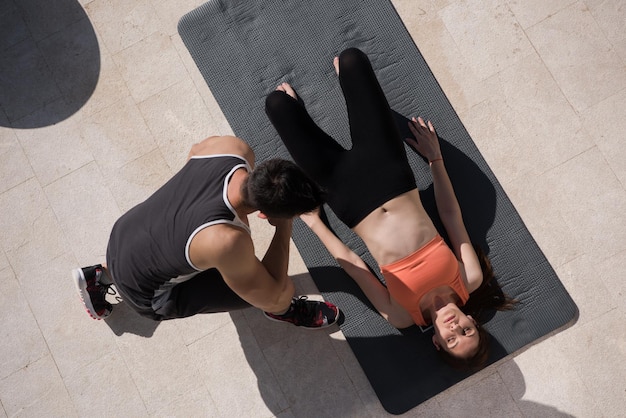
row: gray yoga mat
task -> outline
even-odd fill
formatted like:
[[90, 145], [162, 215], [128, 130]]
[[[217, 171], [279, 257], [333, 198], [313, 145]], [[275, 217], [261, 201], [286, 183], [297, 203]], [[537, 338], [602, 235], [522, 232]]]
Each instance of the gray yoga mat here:
[[[179, 33], [236, 135], [247, 141], [255, 151], [259, 161], [274, 157], [291, 158], [264, 113], [264, 97], [285, 80], [293, 85], [316, 122], [345, 146], [350, 147], [345, 106], [331, 59], [347, 47], [357, 47], [368, 54], [404, 135], [408, 135], [406, 124], [408, 116], [421, 115], [433, 121], [442, 140], [443, 154], [471, 236], [490, 256], [499, 282], [507, 294], [518, 299], [520, 303], [514, 311], [488, 313], [485, 327], [493, 336], [490, 363], [494, 362], [574, 322], [577, 316], [577, 308], [527, 229], [457, 116], [389, 0], [222, 0], [214, 0], [183, 16], [179, 24]], [[378, 315], [357, 287], [303, 223], [297, 221], [293, 238], [314, 280], [325, 299], [337, 304], [345, 314], [341, 328], [384, 408], [394, 414], [403, 413], [468, 376], [453, 370], [439, 361], [431, 342], [431, 331], [416, 327], [400, 333]], [[428, 164], [413, 151], [406, 148], [427, 210], [437, 219]], [[361, 241], [326, 209], [330, 226], [350, 246], [365, 259], [375, 272], [378, 268]]]

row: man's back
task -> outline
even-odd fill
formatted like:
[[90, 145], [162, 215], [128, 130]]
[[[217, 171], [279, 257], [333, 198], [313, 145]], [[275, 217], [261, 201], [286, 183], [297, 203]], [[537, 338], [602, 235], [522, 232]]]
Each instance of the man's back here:
[[177, 174], [145, 201], [133, 208], [120, 218], [113, 227], [107, 253], [107, 263], [121, 290], [139, 303], [149, 304], [156, 291], [172, 279], [193, 273], [199, 270], [192, 262], [189, 256], [189, 247], [192, 240], [197, 233], [205, 228], [220, 224], [229, 224], [249, 232], [247, 225], [240, 220], [231, 204], [227, 201], [225, 191], [231, 176], [239, 168], [249, 169], [247, 162], [241, 157], [233, 155], [209, 155], [205, 156], [193, 156]]

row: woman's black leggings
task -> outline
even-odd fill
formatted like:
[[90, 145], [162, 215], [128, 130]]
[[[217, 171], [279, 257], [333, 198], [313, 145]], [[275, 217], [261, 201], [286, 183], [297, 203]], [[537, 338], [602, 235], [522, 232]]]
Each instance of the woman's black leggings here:
[[350, 228], [355, 226], [372, 211], [394, 197], [416, 188], [415, 180], [407, 159], [406, 152], [389, 105], [380, 86], [367, 56], [355, 47], [342, 52], [339, 57], [339, 79], [346, 103], [352, 143], [351, 149], [346, 150], [316, 125], [307, 112], [303, 104], [281, 91], [273, 91], [266, 99], [266, 112], [294, 160], [308, 175], [328, 192], [328, 203], [338, 217]]

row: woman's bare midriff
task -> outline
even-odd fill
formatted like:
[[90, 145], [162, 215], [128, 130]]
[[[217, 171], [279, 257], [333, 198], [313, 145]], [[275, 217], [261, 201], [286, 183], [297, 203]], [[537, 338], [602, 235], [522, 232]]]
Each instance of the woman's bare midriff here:
[[423, 207], [417, 189], [415, 189], [390, 200], [373, 211], [357, 225], [353, 229], [364, 241], [372, 255], [379, 265], [386, 265], [405, 257], [422, 247], [435, 237], [437, 232], [430, 218]]

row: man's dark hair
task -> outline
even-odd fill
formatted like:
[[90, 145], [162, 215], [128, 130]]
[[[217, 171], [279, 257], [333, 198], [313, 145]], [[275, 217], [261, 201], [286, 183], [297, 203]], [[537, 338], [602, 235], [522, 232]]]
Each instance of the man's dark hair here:
[[251, 207], [259, 210], [269, 217], [278, 218], [290, 218], [310, 211], [320, 206], [324, 200], [324, 194], [319, 185], [312, 180], [294, 163], [288, 160], [280, 159], [271, 159], [258, 164], [249, 175], [242, 189], [244, 201]]

